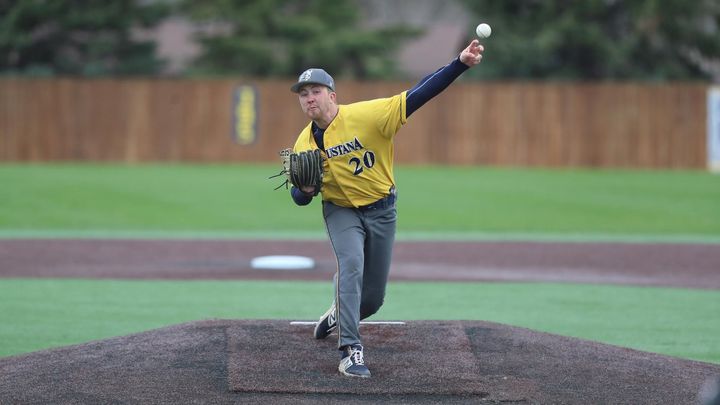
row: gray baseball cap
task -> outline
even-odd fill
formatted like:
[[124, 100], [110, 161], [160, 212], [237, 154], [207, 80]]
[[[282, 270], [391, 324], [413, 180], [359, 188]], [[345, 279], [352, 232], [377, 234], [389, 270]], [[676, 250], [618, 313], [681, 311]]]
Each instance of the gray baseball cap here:
[[308, 84], [318, 84], [323, 85], [327, 87], [334, 92], [335, 90], [334, 80], [325, 70], [317, 68], [310, 68], [301, 73], [298, 79], [298, 82], [291, 87], [291, 91], [295, 93], [299, 93], [301, 87]]

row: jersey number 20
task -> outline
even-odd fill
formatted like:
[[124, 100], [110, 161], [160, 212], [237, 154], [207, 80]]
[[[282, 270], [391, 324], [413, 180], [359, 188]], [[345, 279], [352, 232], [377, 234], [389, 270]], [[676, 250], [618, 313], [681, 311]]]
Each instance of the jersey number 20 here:
[[375, 163], [375, 153], [369, 150], [364, 153], [362, 160], [358, 157], [352, 157], [349, 161], [349, 165], [355, 165], [354, 172], [353, 174], [357, 176], [358, 175], [363, 172], [364, 168], [372, 168]]

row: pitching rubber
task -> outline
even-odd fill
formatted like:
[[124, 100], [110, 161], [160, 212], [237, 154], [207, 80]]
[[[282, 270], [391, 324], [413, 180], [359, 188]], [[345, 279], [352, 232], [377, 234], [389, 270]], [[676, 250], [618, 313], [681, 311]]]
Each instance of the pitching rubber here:
[[[361, 321], [359, 325], [406, 325], [406, 323], [401, 321]], [[291, 321], [289, 325], [295, 325], [293, 326], [299, 325], [303, 326], [308, 325], [313, 325], [317, 324], [317, 321]]]

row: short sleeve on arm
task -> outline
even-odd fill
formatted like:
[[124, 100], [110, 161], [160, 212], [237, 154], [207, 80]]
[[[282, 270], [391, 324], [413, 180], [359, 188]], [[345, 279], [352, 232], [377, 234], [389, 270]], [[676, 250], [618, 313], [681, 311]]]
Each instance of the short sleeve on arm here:
[[406, 112], [406, 91], [389, 98], [379, 99], [374, 107], [376, 108], [377, 124], [378, 129], [382, 135], [388, 138], [392, 138], [407, 121]]

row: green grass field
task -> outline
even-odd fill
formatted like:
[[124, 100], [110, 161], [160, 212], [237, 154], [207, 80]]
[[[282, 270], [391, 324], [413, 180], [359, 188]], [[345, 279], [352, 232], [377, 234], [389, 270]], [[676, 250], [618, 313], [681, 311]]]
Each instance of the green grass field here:
[[[475, 168], [397, 167], [396, 178], [400, 188], [399, 231], [404, 238], [504, 238], [580, 240], [642, 240], [720, 242], [720, 176], [699, 172], [565, 171]], [[0, 237], [240, 237], [245, 238], [324, 237], [317, 202], [308, 207], [294, 207], [285, 191], [271, 191], [278, 182], [266, 179], [278, 169], [269, 165], [152, 165], [144, 166], [59, 164], [55, 165], [0, 165]], [[390, 284], [387, 301], [377, 319], [474, 319], [494, 321], [676, 356], [720, 363], [720, 318], [720, 291], [533, 283], [397, 283]], [[64, 280], [56, 279], [0, 279], [0, 357], [130, 333], [182, 322], [212, 318], [256, 318], [315, 319], [329, 303], [331, 283], [264, 282]]]
[[[716, 291], [686, 290], [682, 289], [527, 283], [445, 283], [399, 282], [389, 284], [387, 303], [375, 319], [394, 320], [441, 319], [487, 320], [676, 356], [720, 363], [720, 345], [716, 338], [719, 334], [720, 293]], [[313, 282], [211, 281], [128, 281], [48, 279], [42, 280], [11, 279], [0, 282], [0, 303], [3, 309], [0, 313], [0, 356], [4, 356], [131, 333], [193, 320], [213, 318], [315, 320], [328, 305], [332, 292], [331, 283]]]
[[[399, 190], [399, 232], [409, 235], [485, 235], [501, 237], [505, 235], [575, 237], [675, 238], [720, 239], [720, 176], [699, 172], [565, 171], [475, 168], [397, 167], [395, 172]], [[3, 186], [0, 202], [0, 230], [4, 235], [81, 234], [95, 235], [105, 232], [188, 233], [218, 235], [265, 235], [294, 233], [324, 236], [317, 201], [310, 204], [316, 208], [294, 206], [285, 190], [272, 191], [279, 181], [266, 178], [278, 171], [277, 165], [208, 165], [204, 166], [170, 165], [0, 165], [0, 182]]]

